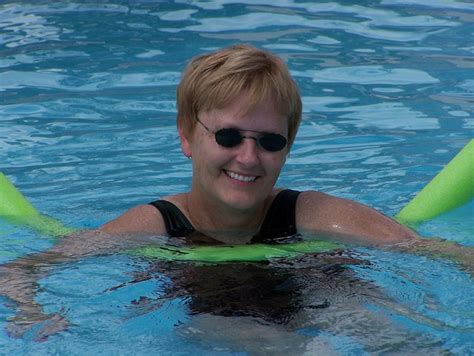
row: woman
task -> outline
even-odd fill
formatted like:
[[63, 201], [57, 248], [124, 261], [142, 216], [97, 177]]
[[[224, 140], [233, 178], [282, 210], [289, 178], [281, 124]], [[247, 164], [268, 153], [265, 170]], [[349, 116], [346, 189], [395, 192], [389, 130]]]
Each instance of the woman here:
[[275, 184], [292, 145], [301, 119], [302, 104], [298, 89], [283, 61], [272, 54], [247, 45], [239, 45], [195, 58], [187, 67], [177, 91], [177, 124], [183, 152], [194, 163], [191, 192], [166, 197], [152, 204], [137, 206], [99, 229], [114, 236], [118, 234], [143, 233], [177, 236], [192, 235], [225, 243], [248, 243], [308, 232], [344, 241], [374, 245], [401, 242], [416, 237], [414, 232], [374, 210], [348, 200], [333, 197], [316, 191], [296, 192], [275, 188]]
[[311, 235], [317, 238], [364, 245], [389, 245], [406, 250], [421, 249], [425, 252], [438, 254], [442, 252], [472, 266], [472, 250], [419, 239], [415, 232], [374, 210], [349, 200], [333, 197], [317, 191], [300, 192], [275, 188], [275, 184], [295, 138], [301, 118], [301, 101], [298, 89], [285, 64], [277, 56], [247, 45], [238, 45], [192, 59], [187, 67], [177, 91], [177, 125], [184, 155], [192, 159], [193, 169], [192, 186], [189, 192], [165, 197], [150, 204], [137, 206], [95, 231], [84, 232], [62, 239], [48, 251], [24, 257], [0, 267], [0, 295], [5, 295], [17, 303], [17, 315], [8, 326], [11, 335], [20, 336], [35, 324], [49, 320], [38, 332], [38, 337], [49, 335], [68, 326], [66, 320], [58, 315], [45, 315], [34, 299], [37, 280], [46, 274], [48, 265], [90, 255], [156, 242], [163, 243], [163, 237], [185, 237], [188, 243], [243, 244], [258, 242], [271, 243], [282, 237]]

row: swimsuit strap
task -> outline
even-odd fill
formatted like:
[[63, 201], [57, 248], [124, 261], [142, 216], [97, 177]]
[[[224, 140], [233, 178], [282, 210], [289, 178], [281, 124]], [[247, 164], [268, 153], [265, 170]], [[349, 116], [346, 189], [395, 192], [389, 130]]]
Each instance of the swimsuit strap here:
[[192, 225], [186, 217], [178, 207], [172, 203], [168, 201], [164, 200], [158, 200], [148, 204], [155, 206], [160, 212], [162, 216], [165, 223], [166, 229], [170, 237], [182, 237], [187, 236], [192, 234], [195, 230]]
[[267, 213], [260, 229], [259, 233], [252, 238], [252, 243], [270, 243], [276, 238], [297, 235], [295, 211], [296, 209], [296, 203], [298, 195], [302, 192], [288, 189], [279, 192], [274, 199]]

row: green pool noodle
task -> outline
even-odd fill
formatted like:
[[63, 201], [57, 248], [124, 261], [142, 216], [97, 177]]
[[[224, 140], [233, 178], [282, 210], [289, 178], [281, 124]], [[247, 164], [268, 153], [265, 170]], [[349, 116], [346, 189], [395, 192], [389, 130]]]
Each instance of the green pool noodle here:
[[72, 233], [74, 230], [65, 226], [57, 220], [44, 215], [40, 214], [18, 190], [10, 182], [4, 174], [0, 171], [0, 216], [14, 224], [25, 225], [43, 234], [55, 237]]
[[435, 177], [395, 216], [396, 220], [404, 224], [409, 225], [418, 223], [429, 220], [443, 213], [451, 210], [463, 205], [469, 201], [474, 197], [474, 139], [471, 139], [465, 146]]
[[334, 250], [343, 247], [343, 245], [331, 242], [315, 240], [283, 244], [261, 244], [239, 245], [206, 246], [190, 247], [185, 248], [170, 246], [148, 246], [139, 248], [129, 251], [131, 254], [143, 257], [152, 258], [163, 260], [186, 261], [195, 261], [219, 263], [226, 262], [255, 262], [279, 258], [293, 258], [306, 253], [323, 252]]
[[0, 215], [4, 217], [28, 217], [40, 215], [37, 211], [17, 189], [12, 185], [4, 174], [0, 172]]

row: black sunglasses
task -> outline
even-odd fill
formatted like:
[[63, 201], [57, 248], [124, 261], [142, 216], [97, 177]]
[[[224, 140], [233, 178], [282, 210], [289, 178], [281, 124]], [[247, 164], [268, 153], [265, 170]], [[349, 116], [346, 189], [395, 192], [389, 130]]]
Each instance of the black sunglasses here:
[[215, 139], [218, 144], [224, 147], [230, 148], [238, 146], [244, 138], [254, 139], [260, 147], [267, 151], [274, 152], [282, 150], [287, 144], [287, 139], [283, 136], [279, 134], [273, 133], [268, 133], [250, 130], [244, 130], [246, 131], [259, 133], [261, 135], [257, 137], [245, 136], [241, 134], [240, 130], [233, 128], [225, 128], [218, 130], [215, 132], [212, 131], [197, 118], [197, 121], [209, 132], [215, 135]]

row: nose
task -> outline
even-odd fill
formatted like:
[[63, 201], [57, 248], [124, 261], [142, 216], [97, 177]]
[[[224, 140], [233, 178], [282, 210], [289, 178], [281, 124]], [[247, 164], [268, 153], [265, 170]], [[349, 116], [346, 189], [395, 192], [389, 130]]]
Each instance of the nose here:
[[256, 165], [259, 161], [258, 150], [259, 150], [256, 138], [254, 137], [245, 136], [239, 146], [237, 146], [237, 154], [236, 158], [238, 162], [246, 166], [252, 166]]

